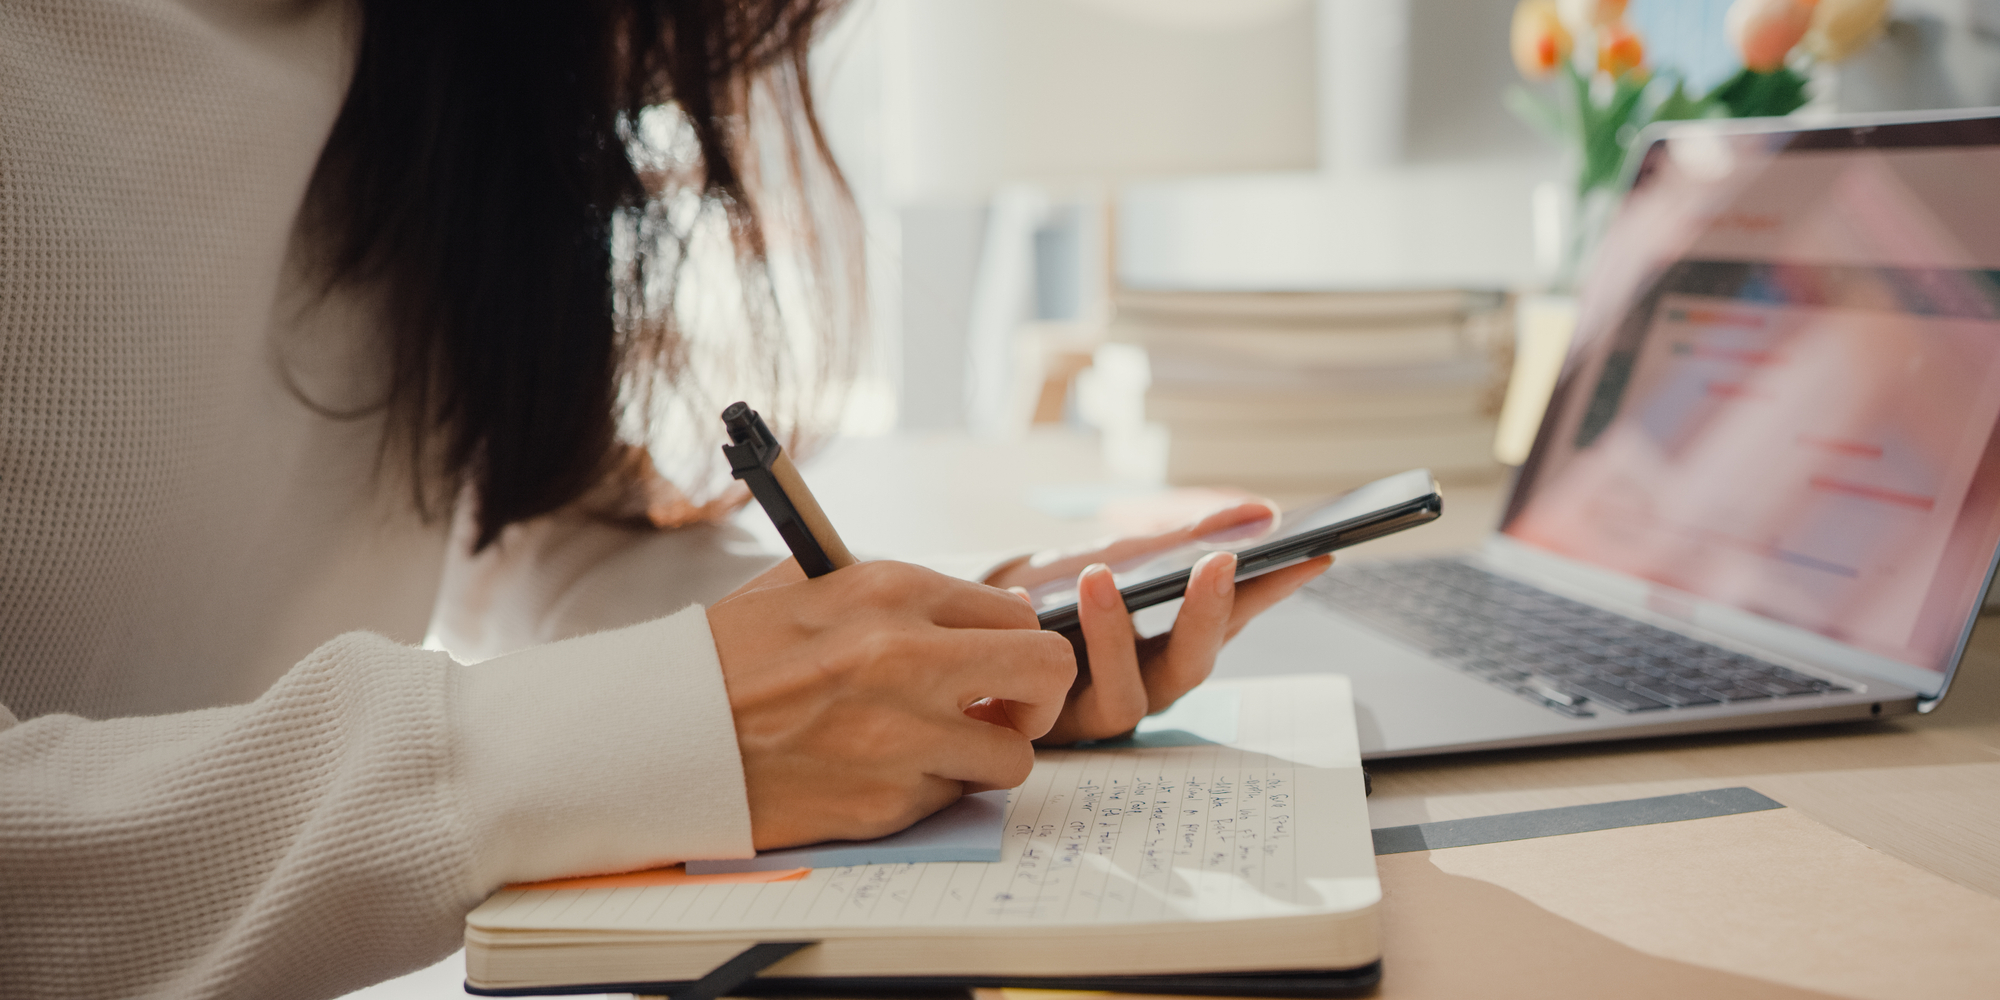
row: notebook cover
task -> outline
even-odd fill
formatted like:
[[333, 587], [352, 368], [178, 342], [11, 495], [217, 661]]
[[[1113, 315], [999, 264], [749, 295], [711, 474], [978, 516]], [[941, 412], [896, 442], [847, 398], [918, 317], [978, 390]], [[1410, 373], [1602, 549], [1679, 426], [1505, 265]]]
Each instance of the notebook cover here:
[[[1353, 969], [1158, 976], [1044, 977], [949, 976], [793, 978], [785, 977], [758, 977], [730, 992], [735, 997], [878, 997], [917, 1000], [921, 998], [964, 998], [968, 989], [1001, 987], [1073, 991], [1101, 991], [1165, 995], [1289, 998], [1351, 997], [1371, 994], [1382, 977], [1380, 961]], [[691, 980], [657, 982], [584, 984], [562, 987], [487, 989], [466, 985], [467, 992], [479, 996], [514, 997], [617, 993], [668, 996], [693, 984]]]

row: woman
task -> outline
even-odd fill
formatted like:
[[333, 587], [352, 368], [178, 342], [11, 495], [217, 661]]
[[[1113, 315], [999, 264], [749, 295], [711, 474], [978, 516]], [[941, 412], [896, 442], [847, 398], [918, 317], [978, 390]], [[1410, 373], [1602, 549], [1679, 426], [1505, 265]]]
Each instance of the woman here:
[[[1008, 787], [1026, 776], [1033, 739], [1063, 741], [1122, 732], [1203, 679], [1223, 638], [1325, 565], [1317, 562], [1233, 589], [1227, 556], [1203, 563], [1172, 637], [1138, 644], [1100, 561], [1184, 539], [1184, 531], [1061, 560], [1013, 563], [981, 584], [882, 562], [813, 581], [745, 554], [715, 518], [735, 501], [700, 493], [702, 453], [671, 457], [674, 489], [619, 432], [624, 415], [713, 420], [736, 372], [795, 425], [822, 411], [842, 376], [841, 189], [812, 119], [803, 60], [831, 5], [815, 0], [608, 0], [535, 4], [224, 0], [53, 0], [0, 7], [0, 980], [8, 996], [332, 996], [437, 960], [457, 946], [464, 912], [501, 884], [889, 832], [973, 789]], [[1072, 690], [1073, 654], [1003, 587], [1080, 572], [1093, 682]], [[737, 249], [730, 337], [705, 344], [682, 321], [705, 230]], [[792, 345], [783, 325], [806, 302], [833, 332], [818, 345]], [[678, 115], [648, 147], [640, 111], [667, 102]], [[477, 665], [415, 647], [429, 621], [458, 656]], [[796, 282], [766, 265], [784, 255], [804, 262]]]

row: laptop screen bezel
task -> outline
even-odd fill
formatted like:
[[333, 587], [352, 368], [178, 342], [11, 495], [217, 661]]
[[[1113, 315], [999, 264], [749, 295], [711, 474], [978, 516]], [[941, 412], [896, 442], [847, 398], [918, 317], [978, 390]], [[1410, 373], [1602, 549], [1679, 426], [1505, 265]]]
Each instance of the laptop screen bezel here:
[[[2000, 148], [2000, 107], [1927, 113], [1843, 116], [1805, 129], [1781, 119], [1660, 123], [1647, 128], [1636, 141], [1620, 186], [1628, 191], [1648, 159], [1666, 155], [1668, 142], [1704, 136], [1769, 136], [1768, 148], [1775, 157], [1789, 151], [1985, 147]], [[1586, 346], [1591, 338], [1574, 337], [1532, 446], [1513, 479], [1494, 540], [1531, 548], [1504, 533], [1522, 512], [1540, 467], [1554, 444], [1556, 428], [1576, 394], [1575, 382], [1588, 360]], [[1988, 558], [1988, 571], [1942, 672], [1909, 666], [1938, 676], [1935, 686], [1913, 684], [1908, 671], [1895, 671], [1891, 677], [1862, 665], [1848, 665], [1876, 678], [1918, 689], [1920, 711], [1930, 711], [1946, 694], [1959, 669], [2000, 562], [2000, 544]], [[1816, 633], [1763, 616], [1729, 608], [1775, 627], [1832, 643]], [[1537, 554], [1607, 572], [1604, 568], [1537, 548]], [[1647, 308], [1644, 296], [1634, 300], [1613, 322], [1625, 322], [1631, 309]], [[1730, 607], [1689, 595], [1697, 603]]]

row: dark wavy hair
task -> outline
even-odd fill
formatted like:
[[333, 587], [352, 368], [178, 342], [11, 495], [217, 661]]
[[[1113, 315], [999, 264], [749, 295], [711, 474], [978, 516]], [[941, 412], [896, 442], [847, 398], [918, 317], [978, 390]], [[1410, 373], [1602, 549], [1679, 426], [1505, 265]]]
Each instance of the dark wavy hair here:
[[[852, 201], [815, 117], [806, 54], [840, 0], [363, 0], [359, 55], [350, 89], [316, 169], [308, 199], [309, 221], [324, 234], [326, 287], [361, 286], [379, 302], [387, 340], [389, 441], [403, 443], [426, 514], [464, 495], [476, 504], [477, 548], [492, 543], [507, 525], [556, 510], [611, 482], [651, 488], [651, 518], [662, 525], [712, 515], [734, 499], [701, 495], [713, 456], [693, 453], [658, 464], [641, 449], [649, 426], [674, 420], [716, 431], [724, 394], [744, 393], [780, 425], [801, 429], [832, 410], [852, 370], [861, 296]], [[709, 351], [690, 333], [690, 268], [731, 301]], [[703, 264], [704, 245], [725, 265], [722, 280]], [[660, 492], [660, 471], [682, 489]]]

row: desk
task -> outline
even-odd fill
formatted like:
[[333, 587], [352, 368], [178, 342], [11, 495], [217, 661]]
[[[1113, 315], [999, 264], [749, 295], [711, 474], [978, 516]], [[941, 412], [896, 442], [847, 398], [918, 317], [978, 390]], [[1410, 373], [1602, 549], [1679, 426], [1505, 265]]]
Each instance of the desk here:
[[[1087, 493], [1095, 487], [1108, 496], [1129, 498], [1136, 487], [1122, 486], [1104, 472], [1093, 437], [1039, 427], [1022, 441], [994, 442], [975, 440], [961, 433], [927, 432], [841, 440], [803, 464], [803, 474], [852, 550], [878, 556], [910, 558], [944, 552], [1019, 552], [1081, 544], [1106, 535], [1107, 527], [1088, 516], [1062, 516], [1050, 511], [1049, 494]], [[1445, 487], [1445, 516], [1421, 529], [1380, 539], [1341, 552], [1342, 560], [1372, 559], [1475, 547], [1496, 520], [1506, 487], [1496, 483]], [[752, 507], [738, 518], [746, 528], [777, 539], [764, 517]]]
[[[1983, 619], [1951, 696], [1936, 712], [1881, 722], [1374, 762], [1370, 820], [1379, 827], [1748, 785], [1871, 847], [1985, 894], [2000, 897], [2000, 618]], [[1103, 482], [1089, 441], [1052, 433], [1013, 444], [981, 444], [946, 435], [844, 442], [806, 473], [855, 549], [893, 554], [933, 551], [956, 539], [983, 550], [1014, 550], [1080, 543], [1104, 533], [1089, 519], [1060, 519], [1026, 505], [1028, 490], [1063, 483]], [[1533, 986], [1525, 996], [1613, 996], [1624, 991], [1601, 981], [1563, 984], [1560, 955], [1522, 953], [1518, 969], [1440, 970], [1451, 956], [1434, 954], [1421, 926], [1398, 925], [1392, 908], [1386, 920], [1388, 974], [1380, 995], [1385, 998], [1494, 996], [1501, 981]], [[1473, 548], [1496, 521], [1506, 489], [1497, 485], [1446, 489], [1446, 516], [1431, 526], [1344, 551], [1343, 561]], [[1429, 963], [1426, 975], [1411, 975], [1410, 963]], [[1396, 887], [1386, 865], [1385, 882], [1392, 896]]]
[[[1949, 699], [1934, 713], [1873, 723], [1374, 762], [1371, 819], [1381, 827], [1748, 784], [1864, 844], [1985, 894], [2000, 897], [2000, 618], [1984, 619]], [[1056, 432], [1006, 444], [973, 442], [959, 435], [931, 434], [842, 441], [804, 469], [822, 503], [855, 550], [888, 556], [912, 556], [954, 550], [1013, 551], [1082, 543], [1105, 534], [1097, 522], [1039, 511], [1026, 502], [1035, 488], [1109, 484], [1090, 440]], [[1387, 999], [1502, 995], [1501, 982], [1531, 986], [1524, 996], [1617, 996], [1625, 993], [1618, 983], [1562, 981], [1560, 955], [1522, 953], [1517, 968], [1457, 969], [1425, 934], [1426, 927], [1399, 925], [1392, 909], [1385, 924], [1389, 974], [1380, 995]], [[1448, 489], [1445, 518], [1421, 529], [1343, 552], [1342, 559], [1369, 559], [1472, 547], [1495, 522], [1504, 488], [1489, 486]], [[352, 1000], [441, 1000], [461, 996], [462, 959], [455, 957], [428, 970], [352, 995]]]

